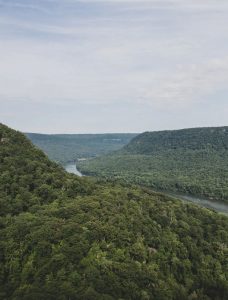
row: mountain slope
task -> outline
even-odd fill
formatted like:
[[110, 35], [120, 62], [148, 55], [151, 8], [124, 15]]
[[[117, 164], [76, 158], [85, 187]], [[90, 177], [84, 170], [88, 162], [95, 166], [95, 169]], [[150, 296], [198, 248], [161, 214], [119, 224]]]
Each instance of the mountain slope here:
[[[26, 211], [33, 205], [47, 204], [55, 199], [61, 194], [63, 189], [68, 190], [69, 195], [72, 191], [70, 189], [70, 182], [68, 187], [64, 186], [64, 182], [71, 181], [64, 170], [55, 163], [50, 161], [46, 155], [40, 150], [34, 147], [30, 141], [22, 134], [12, 130], [6, 126], [0, 124], [0, 186], [1, 204], [0, 215], [10, 213], [14, 214]], [[77, 184], [79, 190], [83, 186], [79, 178], [74, 178], [74, 184]]]
[[61, 168], [48, 160], [42, 152], [34, 147], [23, 135], [0, 124], [0, 263], [0, 299], [92, 299], [171, 299], [176, 300], [189, 299], [225, 300], [228, 292], [227, 248], [228, 244], [228, 219], [209, 210], [187, 205], [158, 193], [118, 184], [98, 182], [68, 174]]
[[123, 180], [130, 183], [134, 183], [154, 188], [153, 189], [197, 195], [228, 201], [228, 127], [219, 127], [217, 128], [198, 128], [172, 131], [148, 132], [142, 134], [136, 137], [127, 145], [121, 150], [105, 156], [84, 162], [80, 162], [78, 166], [81, 171], [85, 174], [95, 175], [107, 178], [115, 178]]
[[82, 158], [93, 157], [105, 154], [119, 149], [130, 142], [130, 140], [136, 136], [136, 134], [74, 134], [54, 134], [50, 135], [44, 134], [26, 133], [27, 137], [37, 146], [41, 149], [48, 155], [50, 159], [59, 162], [63, 164], [76, 160], [78, 158]]
[[178, 149], [189, 150], [205, 150], [228, 151], [228, 127], [215, 127], [213, 128], [197, 128], [177, 130], [168, 131], [152, 132], [146, 132], [134, 138], [128, 145], [124, 147], [124, 150], [129, 153], [136, 154], [145, 154], [149, 155], [157, 152], [164, 151], [174, 150]]

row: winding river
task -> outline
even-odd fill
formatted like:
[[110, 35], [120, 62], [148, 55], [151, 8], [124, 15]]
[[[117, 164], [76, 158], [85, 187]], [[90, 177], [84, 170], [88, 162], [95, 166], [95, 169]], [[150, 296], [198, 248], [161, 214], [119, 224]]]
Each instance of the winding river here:
[[69, 173], [72, 173], [76, 175], [81, 177], [83, 176], [81, 172], [79, 171], [78, 170], [76, 164], [77, 163], [72, 162], [70, 163], [69, 163], [64, 166], [65, 170]]
[[174, 194], [167, 194], [170, 196], [174, 198], [179, 199], [186, 202], [191, 202], [198, 205], [215, 210], [215, 211], [226, 214], [228, 215], [228, 203], [226, 203], [222, 201], [206, 199], [192, 196], [188, 195]]
[[[197, 197], [189, 196], [190, 195], [172, 194], [167, 194], [170, 196], [174, 198], [179, 199], [186, 202], [191, 202], [198, 205], [208, 208], [216, 210], [218, 212], [223, 213], [228, 215], [228, 203], [227, 203], [220, 201], [214, 201], [209, 199], [205, 199]], [[64, 167], [67, 172], [75, 174], [78, 176], [82, 177], [84, 175], [79, 171], [78, 170], [75, 162], [73, 162], [66, 164]]]

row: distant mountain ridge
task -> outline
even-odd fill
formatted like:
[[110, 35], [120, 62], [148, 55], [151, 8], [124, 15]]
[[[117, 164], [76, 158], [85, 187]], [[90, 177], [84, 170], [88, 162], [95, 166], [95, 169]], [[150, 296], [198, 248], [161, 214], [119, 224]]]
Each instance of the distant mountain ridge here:
[[127, 182], [147, 186], [159, 190], [182, 193], [212, 198], [215, 199], [228, 201], [228, 126], [224, 127], [200, 128], [153, 132], [146, 132], [137, 136], [128, 144], [120, 150], [108, 155], [85, 162], [81, 162], [78, 166], [81, 172], [85, 174], [98, 176], [106, 178], [113, 178]]
[[122, 149], [128, 152], [133, 154], [151, 154], [157, 151], [181, 149], [201, 150], [207, 148], [217, 150], [228, 150], [228, 126], [224, 127], [202, 128], [197, 128], [165, 131], [149, 132], [143, 133], [137, 136], [127, 145]]
[[113, 151], [120, 149], [125, 145], [129, 143], [132, 138], [134, 138], [137, 134], [132, 133], [120, 134], [122, 133], [104, 134], [48, 134], [26, 133], [26, 135], [34, 144], [45, 152], [49, 157], [49, 158], [62, 164], [76, 160], [78, 158], [86, 157], [87, 158], [93, 157], [106, 154]]

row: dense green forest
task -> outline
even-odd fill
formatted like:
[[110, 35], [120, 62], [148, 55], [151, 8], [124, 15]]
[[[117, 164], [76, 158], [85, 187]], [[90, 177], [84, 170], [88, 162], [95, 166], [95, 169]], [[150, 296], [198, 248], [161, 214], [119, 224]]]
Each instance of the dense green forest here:
[[59, 166], [51, 161], [22, 134], [0, 124], [0, 299], [26, 299], [30, 300], [51, 299], [81, 299], [90, 300], [132, 299], [181, 300], [185, 299], [216, 300], [227, 300], [228, 288], [228, 218], [207, 209], [184, 203], [148, 189], [87, 178], [81, 178], [67, 173]]
[[120, 150], [102, 157], [78, 163], [78, 168], [85, 174], [94, 175], [105, 178], [114, 178], [129, 183], [133, 183], [149, 187], [157, 190], [188, 194], [207, 197], [211, 199], [228, 201], [228, 127], [220, 127], [216, 128], [199, 128], [171, 131], [151, 132], [147, 132], [137, 136], [127, 145]]
[[135, 134], [117, 134], [119, 133], [111, 134], [50, 134], [52, 135], [44, 134], [26, 133], [27, 137], [37, 146], [45, 152], [49, 157], [51, 159], [64, 165], [68, 162], [76, 160], [79, 158], [87, 158], [94, 157], [108, 153], [119, 149], [128, 144], [131, 139], [137, 135]]

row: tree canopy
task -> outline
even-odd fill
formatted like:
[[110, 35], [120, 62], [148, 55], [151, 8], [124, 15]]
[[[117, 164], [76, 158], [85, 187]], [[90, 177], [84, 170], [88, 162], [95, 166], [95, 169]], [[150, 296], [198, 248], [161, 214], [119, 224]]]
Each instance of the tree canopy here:
[[127, 145], [120, 150], [98, 158], [79, 163], [78, 166], [81, 172], [85, 174], [94, 175], [106, 178], [114, 178], [125, 182], [138, 184], [158, 190], [188, 194], [206, 197], [211, 199], [228, 201], [228, 127], [220, 127], [216, 128], [198, 128], [172, 131], [148, 132], [142, 134], [136, 137]]
[[226, 300], [228, 292], [228, 266], [227, 262], [228, 246], [228, 218], [207, 209], [184, 203], [148, 189], [87, 178], [81, 178], [68, 174], [60, 167], [51, 161], [28, 141], [22, 134], [0, 124], [0, 298], [13, 300], [22, 299], [86, 299], [106, 299], [132, 299], [181, 300], [185, 299]]

